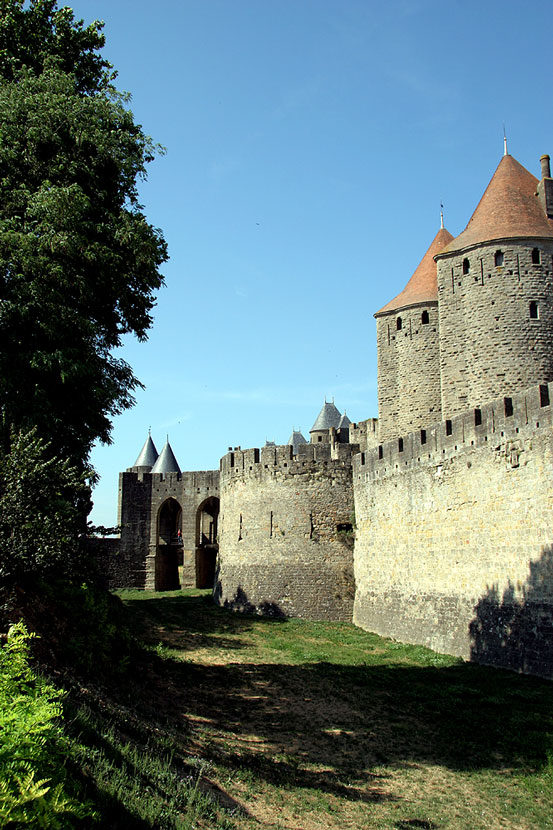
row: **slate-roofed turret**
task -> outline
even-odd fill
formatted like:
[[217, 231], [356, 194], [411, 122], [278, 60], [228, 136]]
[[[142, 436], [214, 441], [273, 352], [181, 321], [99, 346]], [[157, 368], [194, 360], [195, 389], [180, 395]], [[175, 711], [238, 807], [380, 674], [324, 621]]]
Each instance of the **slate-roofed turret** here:
[[293, 450], [293, 454], [296, 455], [300, 444], [307, 444], [307, 441], [301, 432], [301, 430], [295, 430], [294, 427], [292, 433], [287, 443], [292, 446]]
[[311, 432], [326, 430], [330, 429], [332, 427], [338, 428], [340, 422], [341, 414], [333, 402], [327, 402], [326, 400], [317, 418], [310, 431]]
[[151, 469], [155, 464], [158, 457], [158, 453], [150, 434], [148, 436], [137, 459], [132, 467], [150, 468]]
[[181, 473], [181, 471], [175, 456], [168, 440], [167, 440], [151, 471], [153, 473]]
[[338, 428], [347, 428], [351, 425], [351, 421], [345, 412], [341, 416]]

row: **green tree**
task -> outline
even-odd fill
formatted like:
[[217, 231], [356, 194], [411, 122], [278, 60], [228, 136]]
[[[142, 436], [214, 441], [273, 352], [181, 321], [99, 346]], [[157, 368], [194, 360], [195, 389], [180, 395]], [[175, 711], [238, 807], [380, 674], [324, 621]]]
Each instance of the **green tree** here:
[[0, 429], [5, 448], [9, 445], [9, 429], [37, 427], [39, 435], [48, 439], [53, 452], [83, 468], [94, 440], [109, 441], [112, 416], [133, 404], [132, 392], [139, 384], [128, 364], [112, 355], [124, 334], [131, 333], [144, 340], [151, 324], [155, 293], [163, 282], [159, 269], [168, 256], [162, 233], [147, 222], [138, 199], [137, 184], [157, 148], [134, 121], [125, 98], [114, 89], [108, 63], [95, 54], [104, 42], [98, 22], [85, 29], [67, 9], [58, 10], [54, 0], [33, 0], [25, 10], [22, 0], [0, 0], [0, 74], [0, 233]]
[[36, 576], [46, 576], [54, 571], [69, 576], [80, 569], [78, 536], [82, 528], [81, 513], [81, 499], [87, 490], [81, 474], [66, 461], [51, 457], [46, 443], [32, 430], [27, 433], [21, 432], [12, 434], [10, 451], [0, 450], [0, 587], [0, 600], [8, 595], [12, 585], [29, 582]]
[[70, 7], [57, 8], [57, 0], [31, 0], [30, 4], [22, 0], [0, 0], [0, 77], [10, 81], [15, 79], [19, 70], [26, 66], [38, 75], [46, 68], [57, 68], [74, 76], [78, 90], [83, 93], [97, 91], [110, 85], [115, 76], [109, 63], [98, 52], [104, 45], [103, 24], [98, 20], [85, 27], [82, 21], [76, 21]]

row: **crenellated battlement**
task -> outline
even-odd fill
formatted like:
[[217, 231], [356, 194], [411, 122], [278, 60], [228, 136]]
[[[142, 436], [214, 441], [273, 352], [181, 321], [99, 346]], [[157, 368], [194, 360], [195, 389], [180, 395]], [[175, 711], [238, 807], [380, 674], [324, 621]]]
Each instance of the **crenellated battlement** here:
[[342, 444], [337, 442], [333, 444], [323, 443], [299, 445], [295, 456], [291, 445], [284, 445], [245, 449], [237, 448], [227, 453], [220, 461], [220, 469], [222, 481], [229, 481], [248, 478], [262, 480], [285, 476], [292, 476], [313, 473], [327, 469], [329, 473], [342, 469], [350, 471], [354, 455], [359, 454], [359, 444]]
[[359, 445], [361, 451], [364, 452], [378, 445], [379, 441], [379, 422], [377, 418], [370, 418], [363, 421], [351, 424], [349, 428], [351, 443]]
[[387, 441], [373, 448], [358, 454], [354, 460], [354, 471], [358, 476], [362, 473], [375, 477], [394, 474], [402, 470], [411, 469], [420, 464], [437, 464], [466, 450], [475, 447], [491, 446], [501, 440], [515, 440], [552, 424], [551, 402], [553, 398], [553, 383], [535, 385], [517, 394], [511, 396], [498, 398], [479, 408], [472, 409], [423, 429]]

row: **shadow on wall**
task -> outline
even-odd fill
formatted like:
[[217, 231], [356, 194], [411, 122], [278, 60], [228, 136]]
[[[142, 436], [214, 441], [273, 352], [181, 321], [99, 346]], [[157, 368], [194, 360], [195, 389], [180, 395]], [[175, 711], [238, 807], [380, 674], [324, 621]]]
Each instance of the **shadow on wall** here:
[[213, 599], [216, 604], [229, 610], [260, 615], [276, 619], [285, 620], [287, 616], [278, 604], [272, 602], [264, 601], [256, 605], [249, 601], [247, 594], [241, 586], [238, 586], [233, 598], [222, 600], [222, 587], [217, 573], [213, 595]]
[[549, 545], [544, 548], [539, 560], [530, 563], [530, 572], [522, 591], [510, 582], [501, 597], [496, 587], [489, 588], [485, 596], [481, 598], [476, 607], [476, 618], [470, 623], [471, 651], [471, 661], [549, 678], [553, 678], [553, 547]]

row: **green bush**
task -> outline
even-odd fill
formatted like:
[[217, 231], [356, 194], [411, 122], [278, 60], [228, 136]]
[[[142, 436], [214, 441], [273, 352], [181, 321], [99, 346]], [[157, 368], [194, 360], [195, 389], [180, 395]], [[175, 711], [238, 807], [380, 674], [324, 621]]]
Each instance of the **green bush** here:
[[29, 640], [33, 635], [28, 633], [23, 623], [17, 623], [10, 628], [5, 645], [0, 650], [0, 826], [28, 826], [38, 828], [64, 828], [73, 826], [73, 820], [95, 817], [89, 806], [78, 801], [74, 794], [64, 766], [69, 747], [59, 724], [62, 694], [32, 669], [29, 663]]

